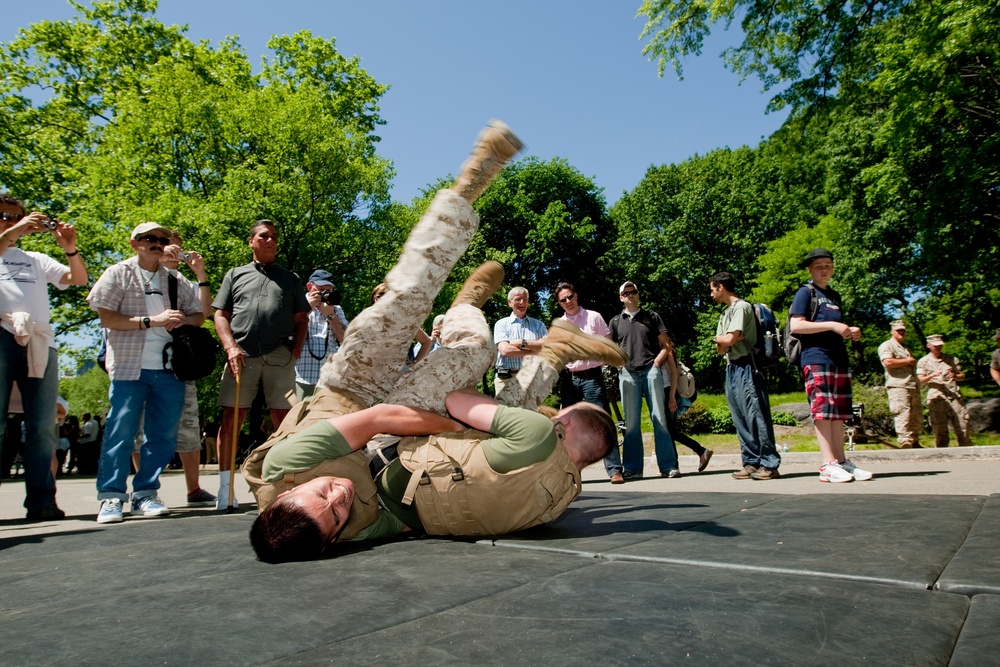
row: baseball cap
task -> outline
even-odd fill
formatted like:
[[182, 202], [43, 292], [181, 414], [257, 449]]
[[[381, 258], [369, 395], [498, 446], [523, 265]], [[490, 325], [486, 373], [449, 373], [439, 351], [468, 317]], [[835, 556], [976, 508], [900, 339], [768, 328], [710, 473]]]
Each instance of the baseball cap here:
[[944, 344], [943, 335], [936, 334], [927, 336], [927, 344], [934, 346], [940, 346]]
[[334, 286], [332, 274], [326, 270], [318, 269], [311, 274], [308, 281], [319, 286], [320, 285]]
[[144, 222], [135, 227], [132, 232], [131, 237], [133, 239], [143, 235], [157, 231], [162, 232], [164, 236], [170, 237], [172, 235], [172, 231], [158, 223], [152, 222]]
[[890, 330], [894, 331], [897, 330], [905, 330], [906, 328], [905, 322], [901, 320], [893, 320], [890, 325]]
[[630, 281], [626, 281], [619, 287], [619, 294], [625, 291], [628, 287], [632, 287], [638, 291], [638, 289], [634, 282]]
[[799, 264], [799, 268], [806, 268], [815, 260], [821, 258], [828, 258], [833, 260], [833, 256], [831, 252], [824, 248], [816, 248], [809, 251], [803, 260]]

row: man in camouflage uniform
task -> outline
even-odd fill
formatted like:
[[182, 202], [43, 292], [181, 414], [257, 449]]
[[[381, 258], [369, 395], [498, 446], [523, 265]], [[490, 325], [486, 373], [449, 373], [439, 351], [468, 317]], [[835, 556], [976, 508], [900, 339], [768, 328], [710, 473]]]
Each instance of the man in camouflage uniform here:
[[894, 417], [898, 443], [901, 448], [920, 448], [919, 437], [923, 427], [923, 409], [916, 371], [916, 360], [903, 344], [906, 334], [905, 323], [899, 319], [891, 323], [891, 338], [879, 345], [878, 354], [885, 371], [889, 408]]
[[919, 360], [917, 364], [918, 381], [928, 387], [927, 398], [930, 425], [934, 434], [936, 447], [949, 447], [949, 424], [955, 432], [960, 446], [971, 446], [969, 431], [970, 418], [957, 383], [965, 380], [965, 376], [956, 357], [942, 354], [943, 336], [939, 335], [927, 336], [927, 347], [930, 353]]

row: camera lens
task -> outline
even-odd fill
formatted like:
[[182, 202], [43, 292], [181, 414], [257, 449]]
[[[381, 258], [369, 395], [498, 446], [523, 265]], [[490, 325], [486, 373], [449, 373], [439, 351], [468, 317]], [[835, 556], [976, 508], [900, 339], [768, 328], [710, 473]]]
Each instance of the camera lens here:
[[50, 230], [54, 230], [58, 227], [58, 222], [54, 219], [46, 218], [42, 223], [45, 228]]

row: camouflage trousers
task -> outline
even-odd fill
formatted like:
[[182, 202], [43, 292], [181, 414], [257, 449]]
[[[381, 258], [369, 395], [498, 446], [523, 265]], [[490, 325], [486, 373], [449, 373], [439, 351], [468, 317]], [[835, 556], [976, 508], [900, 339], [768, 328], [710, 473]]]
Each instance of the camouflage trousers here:
[[964, 404], [958, 399], [948, 399], [943, 397], [930, 399], [928, 403], [930, 425], [934, 435], [936, 447], [949, 447], [949, 424], [956, 434], [959, 446], [971, 446], [971, 442], [969, 434], [970, 416]]
[[402, 370], [414, 332], [426, 319], [448, 275], [466, 250], [480, 220], [470, 204], [450, 189], [438, 192], [430, 207], [410, 233], [396, 265], [386, 277], [387, 292], [353, 320], [338, 351], [322, 368], [317, 386], [349, 391], [368, 406], [385, 401], [444, 412], [444, 397], [449, 391], [472, 386], [493, 359], [492, 334], [481, 312], [469, 304], [449, 309], [442, 327], [442, 346], [403, 375]]
[[497, 393], [496, 398], [502, 405], [521, 407], [531, 410], [537, 409], [552, 391], [559, 377], [559, 371], [547, 361], [536, 355], [531, 355], [523, 358], [523, 362], [521, 370], [505, 382], [502, 387]]
[[919, 388], [892, 387], [887, 389], [889, 409], [894, 418], [898, 444], [903, 448], [911, 448], [919, 444], [919, 436], [923, 429], [923, 408]]

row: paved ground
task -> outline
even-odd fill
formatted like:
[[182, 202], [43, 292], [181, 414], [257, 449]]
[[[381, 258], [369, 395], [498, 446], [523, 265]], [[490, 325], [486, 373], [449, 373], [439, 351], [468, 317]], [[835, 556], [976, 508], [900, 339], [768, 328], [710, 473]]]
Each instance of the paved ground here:
[[[128, 518], [122, 525], [96, 525], [94, 478], [59, 480], [59, 502], [71, 517], [62, 522], [25, 524], [20, 483], [4, 483], [0, 490], [0, 571], [5, 572], [0, 615], [3, 665], [162, 665], [305, 664], [562, 665], [687, 664], [710, 665], [996, 665], [1000, 642], [1000, 447], [906, 452], [857, 452], [853, 458], [877, 474], [872, 482], [829, 485], [816, 480], [817, 454], [786, 454], [782, 479], [766, 482], [734, 481], [735, 457], [715, 457], [706, 473], [609, 485], [600, 466], [585, 470], [584, 492], [558, 523], [513, 536], [467, 541], [430, 538], [344, 546], [334, 559], [269, 567], [255, 560], [245, 537], [256, 512], [242, 481], [237, 486], [243, 505], [236, 514], [182, 508], [183, 480], [179, 472], [164, 474], [161, 497], [177, 511], [165, 519]], [[217, 489], [216, 472], [205, 470], [204, 486]], [[693, 470], [694, 457], [682, 457], [682, 472]]]

